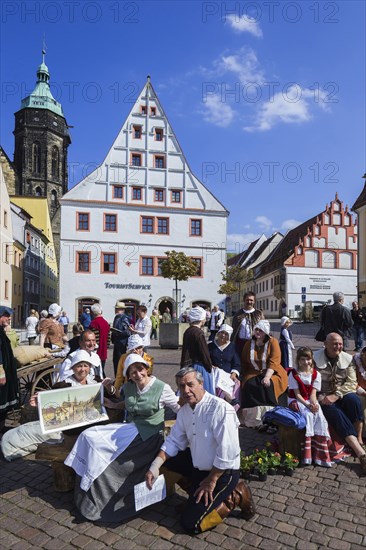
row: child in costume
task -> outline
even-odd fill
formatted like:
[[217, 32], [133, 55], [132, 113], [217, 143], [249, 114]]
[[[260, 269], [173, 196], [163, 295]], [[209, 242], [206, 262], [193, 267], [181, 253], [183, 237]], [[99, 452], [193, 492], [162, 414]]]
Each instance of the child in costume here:
[[289, 388], [288, 397], [289, 407], [294, 410], [301, 413], [305, 417], [306, 423], [306, 429], [304, 446], [302, 450], [302, 462], [304, 465], [313, 463], [317, 465], [327, 467], [332, 467], [329, 449], [330, 437], [328, 428], [328, 424], [325, 418], [316, 396], [317, 392], [321, 390], [321, 376], [315, 369], [315, 364], [312, 349], [305, 347], [300, 347], [297, 352], [296, 361], [297, 369], [293, 369], [289, 371]]

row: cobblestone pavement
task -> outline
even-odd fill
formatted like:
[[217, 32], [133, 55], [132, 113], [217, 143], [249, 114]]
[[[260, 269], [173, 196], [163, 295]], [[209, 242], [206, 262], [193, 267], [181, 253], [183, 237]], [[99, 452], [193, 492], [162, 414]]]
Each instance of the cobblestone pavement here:
[[[193, 537], [182, 532], [175, 508], [185, 498], [183, 493], [179, 493], [145, 510], [136, 518], [121, 525], [92, 523], [81, 519], [74, 508], [72, 493], [55, 493], [52, 486], [52, 471], [48, 462], [34, 460], [34, 455], [10, 463], [1, 459], [0, 506], [1, 518], [0, 549], [25, 550], [29, 548], [63, 549], [74, 548], [99, 550], [106, 547], [125, 550], [149, 548], [159, 550], [182, 548], [201, 550], [220, 547], [235, 550], [255, 548], [270, 549], [294, 548], [308, 550], [326, 548], [341, 550], [354, 550], [366, 547], [366, 477], [361, 477], [359, 466], [353, 458], [330, 469], [309, 466], [297, 469], [292, 477], [270, 476], [266, 482], [249, 481], [257, 507], [257, 513], [251, 521], [240, 520], [237, 511], [212, 531]], [[176, 350], [161, 350], [157, 347], [150, 350], [156, 359], [154, 374], [172, 384], [179, 360], [180, 352]], [[240, 428], [241, 447], [249, 453], [256, 447], [264, 445], [269, 436], [259, 434], [253, 430]], [[318, 346], [311, 337], [316, 331], [315, 325], [295, 325], [293, 329], [295, 346], [308, 345], [314, 349]], [[278, 337], [279, 325], [273, 325], [274, 335]], [[109, 361], [108, 372], [112, 368]]]

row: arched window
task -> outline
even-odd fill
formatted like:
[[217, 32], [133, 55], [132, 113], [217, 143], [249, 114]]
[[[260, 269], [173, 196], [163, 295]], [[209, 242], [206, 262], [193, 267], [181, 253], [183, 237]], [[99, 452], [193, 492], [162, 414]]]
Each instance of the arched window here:
[[32, 160], [33, 166], [32, 166], [34, 174], [40, 174], [41, 170], [41, 147], [40, 143], [36, 141], [36, 142], [33, 143], [32, 152]]
[[35, 196], [39, 196], [38, 197], [42, 196], [42, 190], [40, 186], [37, 186], [35, 189]]
[[336, 264], [336, 253], [328, 250], [322, 253], [322, 264], [323, 268], [329, 268], [334, 269], [337, 267]]
[[54, 190], [52, 190], [51, 193], [51, 202], [52, 206], [56, 206], [57, 204], [57, 192]]
[[57, 178], [58, 180], [59, 174], [59, 151], [58, 149], [55, 145], [52, 149], [51, 166], [51, 174], [53, 178]]

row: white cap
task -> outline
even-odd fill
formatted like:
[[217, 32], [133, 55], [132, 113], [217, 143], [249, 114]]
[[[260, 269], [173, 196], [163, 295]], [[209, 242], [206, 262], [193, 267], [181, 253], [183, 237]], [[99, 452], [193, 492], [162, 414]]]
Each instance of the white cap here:
[[257, 327], [258, 328], [264, 332], [265, 334], [269, 336], [270, 334], [270, 324], [268, 320], [263, 319], [259, 321], [258, 322], [253, 328], [254, 331]]
[[195, 322], [199, 321], [206, 320], [206, 311], [202, 308], [199, 306], [197, 306], [190, 309], [189, 314], [188, 313], [190, 322]]
[[135, 349], [139, 347], [143, 347], [143, 339], [137, 334], [133, 334], [128, 338], [127, 349], [128, 350], [130, 350]]
[[81, 362], [86, 362], [90, 365], [92, 365], [91, 355], [86, 351], [81, 349], [76, 351], [72, 354], [71, 363], [71, 368], [72, 368]]
[[52, 317], [56, 317], [61, 314], [62, 310], [61, 306], [60, 306], [56, 303], [54, 303], [50, 305], [48, 309], [48, 314], [54, 316]]
[[124, 363], [123, 374], [126, 378], [129, 367], [136, 363], [140, 363], [144, 364], [148, 368], [150, 367], [149, 363], [145, 360], [139, 355], [135, 353], [130, 353], [126, 358]]
[[229, 336], [233, 333], [233, 329], [230, 325], [226, 324], [222, 324], [218, 331], [219, 332], [225, 332], [229, 334]]

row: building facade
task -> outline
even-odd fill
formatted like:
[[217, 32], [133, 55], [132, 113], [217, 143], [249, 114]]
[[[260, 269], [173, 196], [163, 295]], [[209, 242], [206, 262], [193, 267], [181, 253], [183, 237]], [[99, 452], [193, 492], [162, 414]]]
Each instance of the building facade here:
[[[61, 229], [60, 302], [73, 318], [78, 318], [84, 307], [96, 301], [101, 303], [106, 317], [113, 318], [115, 301], [120, 300], [126, 303], [133, 317], [138, 304], [144, 304], [150, 308], [156, 307], [163, 311], [167, 307], [177, 313], [194, 303], [211, 306], [223, 300], [217, 293], [226, 259], [226, 231], [228, 211], [192, 173], [149, 78], [102, 164], [61, 199]], [[197, 276], [179, 284], [180, 295], [176, 299], [173, 293], [174, 281], [162, 278], [159, 265], [169, 250], [181, 251], [196, 260]]]
[[59, 254], [60, 214], [59, 210], [61, 198], [68, 188], [67, 150], [71, 141], [66, 120], [60, 103], [53, 98], [49, 85], [50, 75], [48, 68], [45, 62], [45, 53], [43, 50], [43, 59], [37, 70], [37, 80], [36, 85], [32, 93], [22, 100], [20, 110], [15, 113], [15, 135], [14, 166], [17, 176], [13, 184], [14, 189], [8, 194], [15, 195], [45, 197], [48, 202], [49, 211], [53, 228], [57, 259]]
[[4, 177], [3, 171], [0, 164], [0, 304], [11, 307], [12, 293], [12, 270], [13, 256], [12, 252], [13, 246], [13, 237], [11, 213], [10, 202], [7, 188]]
[[350, 307], [357, 294], [357, 240], [358, 228], [348, 207], [344, 207], [336, 193], [335, 199], [319, 214], [288, 232], [268, 258], [254, 269], [253, 280], [257, 296], [257, 304], [263, 311], [267, 318], [275, 318], [286, 314], [293, 318], [302, 318], [306, 304], [313, 308], [332, 301], [332, 296], [335, 291], [342, 291], [345, 295], [345, 305]]
[[[358, 271], [357, 275], [358, 281], [357, 280], [358, 299], [360, 306], [366, 308], [366, 182], [361, 193], [354, 204], [352, 208], [356, 213], [358, 218], [359, 237], [358, 240]], [[366, 173], [364, 176], [366, 180]]]

